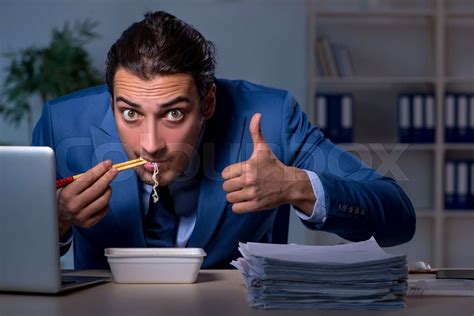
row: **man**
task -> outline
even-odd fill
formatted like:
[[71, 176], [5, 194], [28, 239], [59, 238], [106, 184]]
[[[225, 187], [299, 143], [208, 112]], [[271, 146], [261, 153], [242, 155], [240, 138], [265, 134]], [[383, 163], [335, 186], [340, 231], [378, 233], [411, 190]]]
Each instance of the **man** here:
[[[215, 59], [213, 46], [197, 30], [165, 12], [146, 13], [144, 20], [129, 27], [111, 48], [107, 57], [106, 86], [92, 88], [63, 97], [46, 104], [43, 114], [34, 131], [33, 144], [51, 146], [56, 152], [58, 178], [84, 172], [84, 176], [58, 192], [59, 232], [65, 250], [73, 235], [74, 243], [75, 267], [79, 269], [108, 268], [102, 251], [108, 247], [203, 247], [208, 254], [203, 264], [204, 268], [228, 267], [228, 263], [238, 256], [238, 241], [272, 242], [275, 215], [293, 205], [307, 227], [332, 232], [350, 240], [363, 240], [374, 236], [381, 245], [390, 246], [409, 241], [415, 232], [415, 214], [409, 199], [395, 181], [379, 174], [326, 139], [316, 126], [312, 126], [289, 93], [240, 81], [219, 80], [214, 78]], [[118, 173], [111, 164], [139, 157], [146, 159], [148, 163], [131, 171]], [[155, 163], [158, 167], [159, 200], [156, 204], [150, 199]]]

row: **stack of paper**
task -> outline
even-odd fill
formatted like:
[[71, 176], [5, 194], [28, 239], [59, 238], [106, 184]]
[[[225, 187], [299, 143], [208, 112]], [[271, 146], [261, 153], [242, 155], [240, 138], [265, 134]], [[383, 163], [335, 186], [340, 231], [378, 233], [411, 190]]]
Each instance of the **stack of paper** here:
[[406, 307], [405, 300], [408, 270], [406, 256], [393, 255], [385, 253], [372, 237], [369, 241], [332, 246], [278, 245], [272, 244], [252, 243], [240, 244], [239, 250], [243, 257], [231, 263], [243, 273], [245, 283], [248, 289], [248, 301], [251, 306], [263, 309], [382, 309], [390, 310]]

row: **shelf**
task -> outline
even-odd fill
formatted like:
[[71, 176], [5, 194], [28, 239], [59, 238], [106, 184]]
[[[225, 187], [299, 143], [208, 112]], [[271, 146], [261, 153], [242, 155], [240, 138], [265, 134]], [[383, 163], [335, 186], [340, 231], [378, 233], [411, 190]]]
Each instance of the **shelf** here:
[[474, 210], [470, 209], [466, 209], [468, 210], [444, 210], [443, 214], [445, 218], [451, 218], [470, 219], [474, 219]]
[[[389, 154], [406, 177], [394, 177], [416, 206], [417, 230], [415, 237], [401, 248], [407, 251], [415, 258], [423, 258], [437, 266], [453, 267], [472, 264], [474, 257], [465, 257], [465, 248], [469, 243], [458, 246], [458, 241], [471, 236], [474, 226], [474, 210], [444, 210], [445, 159], [474, 159], [474, 143], [446, 143], [437, 138], [436, 143], [398, 143], [398, 98], [401, 93], [430, 93], [436, 96], [433, 113], [437, 137], [444, 133], [444, 107], [443, 97], [446, 92], [474, 92], [474, 69], [470, 52], [474, 50], [471, 39], [474, 28], [474, 8], [470, 1], [464, 0], [458, 6], [447, 0], [429, 1], [404, 1], [403, 5], [391, 8], [378, 6], [369, 2], [365, 7], [356, 6], [348, 7], [344, 1], [310, 1], [309, 14], [310, 19], [308, 36], [309, 58], [308, 78], [309, 100], [314, 100], [316, 93], [352, 93], [357, 103], [353, 116], [354, 143], [338, 144], [342, 148], [352, 153], [374, 169], [379, 171]], [[319, 36], [326, 36], [352, 53], [355, 71], [353, 77], [325, 77], [317, 62], [314, 42]], [[314, 106], [309, 109], [316, 118], [318, 108]], [[390, 169], [391, 175], [399, 171]]]
[[445, 150], [467, 151], [474, 151], [474, 143], [447, 143], [444, 145]]
[[348, 17], [353, 18], [376, 18], [380, 17], [401, 18], [431, 18], [436, 15], [434, 11], [428, 11], [430, 10], [423, 11], [419, 10], [417, 11], [397, 10], [377, 11], [379, 10], [367, 11], [344, 11], [315, 11], [315, 15], [318, 17], [339, 18], [344, 18]]
[[313, 79], [315, 85], [321, 84], [332, 85], [367, 85], [400, 84], [434, 84], [436, 80], [434, 77], [350, 77], [330, 78], [326, 78], [321, 77]]
[[462, 76], [458, 77], [454, 76], [452, 77], [447, 77], [445, 81], [446, 81], [447, 84], [458, 83], [456, 84], [462, 83], [460, 84], [465, 83], [470, 84], [474, 83], [474, 77]]
[[446, 15], [449, 18], [470, 18], [474, 17], [474, 11], [450, 11], [452, 12], [447, 12]]
[[437, 145], [433, 144], [425, 144], [403, 143], [348, 143], [346, 144], [337, 144], [342, 148], [349, 151], [385, 151], [383, 152], [396, 150], [397, 151], [434, 151]]
[[420, 211], [415, 211], [417, 219], [418, 218], [435, 218], [436, 215], [434, 210], [418, 210]]

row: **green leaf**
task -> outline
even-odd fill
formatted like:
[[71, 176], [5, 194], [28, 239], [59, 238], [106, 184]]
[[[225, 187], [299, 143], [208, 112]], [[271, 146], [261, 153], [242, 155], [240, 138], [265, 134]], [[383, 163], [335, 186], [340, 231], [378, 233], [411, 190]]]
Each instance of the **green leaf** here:
[[84, 45], [99, 37], [95, 30], [99, 23], [88, 19], [81, 22], [77, 21], [72, 25], [66, 21], [61, 29], [53, 28], [50, 45], [43, 47], [31, 46], [16, 52], [3, 52], [2, 56], [8, 59], [9, 63], [6, 68], [6, 77], [0, 92], [0, 100], [4, 100], [0, 107], [0, 116], [18, 125], [31, 110], [29, 101], [32, 96], [40, 96], [44, 101], [84, 88], [102, 83], [102, 75], [94, 68]]

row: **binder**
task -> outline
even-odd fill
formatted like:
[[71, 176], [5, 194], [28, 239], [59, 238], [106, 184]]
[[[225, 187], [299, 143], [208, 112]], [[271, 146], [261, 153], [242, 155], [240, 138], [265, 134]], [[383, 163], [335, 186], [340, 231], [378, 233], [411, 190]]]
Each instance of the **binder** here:
[[454, 142], [456, 141], [455, 132], [455, 96], [452, 94], [446, 94], [445, 99], [445, 115], [446, 119], [445, 120], [445, 141], [448, 142]]
[[426, 95], [425, 98], [424, 106], [425, 104], [424, 112], [424, 116], [425, 120], [424, 123], [423, 142], [428, 143], [434, 143], [435, 141], [435, 103], [434, 96], [432, 95]]
[[423, 100], [423, 96], [421, 95], [415, 95], [412, 97], [413, 109], [412, 107], [413, 113], [413, 142], [419, 143], [424, 141], [423, 140], [424, 125], [423, 122], [423, 106], [424, 108]]
[[461, 94], [457, 96], [456, 108], [457, 116], [455, 127], [455, 132], [456, 142], [466, 142], [468, 139], [468, 99], [466, 95]]
[[332, 94], [328, 96], [328, 127], [330, 138], [334, 143], [341, 143], [341, 128], [340, 124], [341, 110], [341, 96], [338, 94]]
[[352, 94], [321, 94], [317, 93], [315, 99], [315, 120], [318, 127], [325, 135], [328, 138], [335, 143], [348, 143], [353, 141], [353, 98]]
[[470, 161], [469, 180], [470, 178], [469, 185], [469, 192], [470, 192], [468, 200], [468, 208], [472, 210], [473, 208], [474, 210], [474, 161]]
[[410, 99], [409, 95], [399, 95], [398, 102], [398, 115], [399, 137], [399, 141], [402, 143], [412, 143], [411, 122], [411, 108]]
[[469, 100], [469, 122], [468, 133], [468, 137], [467, 141], [470, 142], [474, 142], [474, 95], [470, 95]]
[[341, 106], [340, 129], [340, 133], [339, 142], [344, 143], [349, 143], [353, 141], [353, 99], [352, 95], [342, 95], [340, 105]]
[[455, 162], [453, 161], [446, 161], [445, 164], [445, 208], [448, 209], [452, 209], [456, 208], [455, 197]]
[[319, 129], [324, 133], [326, 132], [327, 126], [327, 100], [326, 96], [322, 95], [318, 95], [316, 98], [316, 123]]
[[456, 194], [455, 192], [456, 207], [454, 208], [461, 209], [467, 209], [468, 197], [469, 168], [467, 161], [458, 161], [456, 171]]

